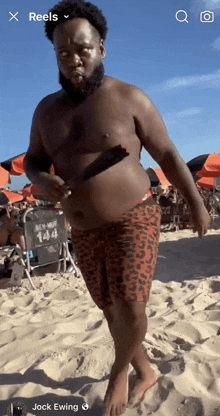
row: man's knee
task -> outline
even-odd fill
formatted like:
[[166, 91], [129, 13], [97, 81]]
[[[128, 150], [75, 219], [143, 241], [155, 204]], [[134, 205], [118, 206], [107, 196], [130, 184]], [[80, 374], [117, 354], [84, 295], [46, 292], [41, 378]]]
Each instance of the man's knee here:
[[124, 322], [134, 326], [142, 327], [147, 325], [146, 307], [146, 303], [144, 302], [129, 301], [113, 297], [113, 304], [115, 320]]

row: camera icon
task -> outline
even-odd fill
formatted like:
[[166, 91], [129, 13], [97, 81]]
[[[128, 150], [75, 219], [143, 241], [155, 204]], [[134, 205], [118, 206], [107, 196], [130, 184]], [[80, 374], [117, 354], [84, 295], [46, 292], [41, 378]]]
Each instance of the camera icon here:
[[210, 11], [206, 10], [208, 11], [201, 12], [200, 15], [200, 21], [203, 23], [210, 23], [214, 22], [214, 13]]

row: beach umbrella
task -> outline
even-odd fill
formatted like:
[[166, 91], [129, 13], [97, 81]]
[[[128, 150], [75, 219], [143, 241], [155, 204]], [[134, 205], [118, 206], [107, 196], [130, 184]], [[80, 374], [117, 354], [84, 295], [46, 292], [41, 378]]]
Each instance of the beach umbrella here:
[[215, 186], [215, 178], [213, 177], [205, 177], [199, 178], [198, 176], [198, 180], [196, 182], [199, 187], [209, 189], [213, 189]]
[[0, 205], [7, 205], [10, 201], [12, 204], [18, 202], [23, 201], [24, 198], [23, 195], [21, 195], [17, 193], [10, 191], [2, 191], [0, 194]]
[[148, 175], [151, 183], [151, 187], [157, 187], [158, 185], [167, 186], [171, 186], [171, 184], [165, 176], [162, 170], [160, 169], [148, 168], [146, 171], [146, 172]]
[[24, 170], [24, 161], [25, 153], [23, 153], [21, 154], [16, 156], [10, 159], [1, 162], [1, 166], [6, 170], [12, 175], [17, 176], [19, 176], [25, 173]]
[[213, 154], [209, 154], [201, 155], [191, 160], [187, 163], [187, 165], [193, 175], [197, 174], [200, 178], [207, 177], [216, 177], [216, 178], [220, 177], [220, 153], [215, 153]]
[[1, 188], [5, 187], [9, 182], [10, 184], [10, 179], [9, 172], [2, 167], [0, 165], [0, 188]]
[[29, 185], [23, 188], [23, 190], [21, 192], [25, 195], [30, 196], [34, 194], [39, 194], [42, 192], [32, 184]]
[[23, 190], [21, 191], [23, 195], [25, 195], [26, 199], [25, 197], [26, 202], [35, 202], [36, 198], [37, 200], [41, 193], [41, 191], [32, 184], [29, 185], [23, 188]]
[[33, 195], [29, 195], [31, 196], [26, 196], [25, 199], [26, 202], [31, 203], [35, 202], [36, 200]]
[[[24, 160], [26, 152], [21, 154], [13, 157], [0, 163], [0, 165], [12, 175], [17, 176], [21, 176], [19, 175], [25, 174], [24, 165]], [[51, 174], [55, 174], [54, 166], [52, 165], [51, 164], [50, 172]]]

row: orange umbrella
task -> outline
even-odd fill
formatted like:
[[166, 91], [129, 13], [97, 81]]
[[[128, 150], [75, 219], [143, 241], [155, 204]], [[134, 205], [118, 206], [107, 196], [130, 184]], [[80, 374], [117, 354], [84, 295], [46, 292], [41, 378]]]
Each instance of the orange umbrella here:
[[166, 186], [170, 186], [171, 184], [166, 177], [161, 169], [153, 169], [158, 177], [161, 184], [161, 185]]
[[26, 196], [25, 201], [26, 199], [26, 202], [30, 203], [35, 202], [36, 199], [32, 196], [34, 195], [29, 195], [31, 196]]
[[12, 204], [18, 202], [23, 201], [24, 197], [21, 195], [17, 193], [10, 191], [3, 191], [0, 195], [0, 205], [7, 205], [10, 201]]
[[198, 186], [202, 188], [213, 189], [215, 186], [215, 178], [211, 177], [204, 177], [202, 178], [201, 178], [196, 182]]
[[157, 185], [167, 186], [171, 186], [171, 184], [165, 176], [162, 170], [160, 169], [148, 168], [146, 171], [148, 175], [151, 182], [151, 186], [154, 187], [159, 186]]
[[220, 155], [219, 153], [217, 154], [210, 154], [206, 160], [202, 168], [198, 173], [197, 171], [198, 176], [203, 177], [220, 177]]
[[2, 167], [0, 165], [0, 187], [2, 188], [6, 186], [10, 181], [9, 172]]
[[39, 194], [42, 192], [32, 184], [30, 185], [29, 185], [24, 188], [23, 188], [22, 192], [24, 195], [31, 196], [33, 194]]
[[214, 154], [209, 154], [201, 155], [189, 161], [187, 164], [193, 176], [196, 174], [201, 178], [206, 177], [220, 177], [220, 153], [212, 153]]
[[1, 162], [1, 166], [9, 172], [10, 174], [15, 176], [19, 176], [25, 173], [24, 170], [24, 161], [25, 153], [23, 153], [19, 155], [5, 161]]
[[[2, 162], [1, 161], [1, 166], [6, 170], [12, 175], [17, 176], [21, 176], [19, 175], [25, 174], [24, 165], [24, 163], [25, 153], [23, 153], [21, 154], [9, 159]], [[51, 174], [55, 174], [54, 167], [55, 166], [51, 165], [50, 172]]]

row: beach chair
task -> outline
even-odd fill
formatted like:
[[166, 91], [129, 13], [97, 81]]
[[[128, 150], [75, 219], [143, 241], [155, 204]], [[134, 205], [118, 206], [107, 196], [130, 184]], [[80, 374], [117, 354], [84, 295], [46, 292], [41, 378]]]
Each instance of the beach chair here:
[[60, 272], [62, 267], [62, 272], [67, 272], [67, 265], [72, 267], [71, 269], [77, 278], [80, 274], [80, 272], [70, 253], [68, 244], [67, 233], [65, 225], [65, 219], [64, 215], [56, 212], [52, 206], [41, 206], [27, 209], [23, 215], [22, 219], [24, 231], [25, 245], [26, 249], [23, 250], [16, 248], [11, 252], [9, 262], [11, 258], [11, 283], [15, 285], [19, 285], [22, 277], [25, 273], [29, 280], [33, 289], [36, 289], [33, 282], [32, 277], [37, 270], [46, 270], [46, 266], [53, 265], [57, 265], [56, 272]]

